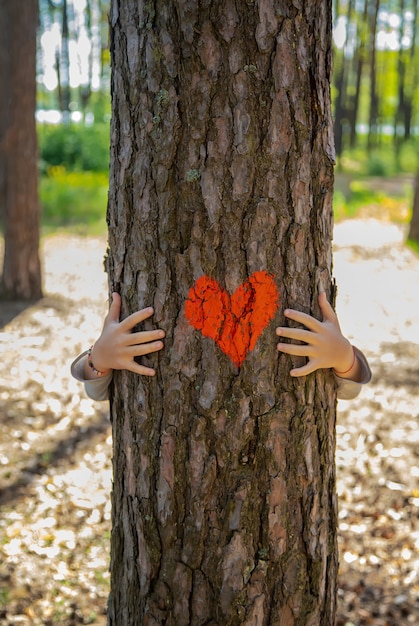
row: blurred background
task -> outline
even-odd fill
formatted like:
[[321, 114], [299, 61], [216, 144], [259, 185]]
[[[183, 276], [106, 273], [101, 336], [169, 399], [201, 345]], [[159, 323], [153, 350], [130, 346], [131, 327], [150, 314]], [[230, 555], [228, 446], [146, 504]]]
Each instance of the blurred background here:
[[[373, 203], [384, 203], [383, 209], [406, 222], [413, 207], [414, 179], [418, 167], [419, 103], [419, 59], [418, 4], [415, 0], [335, 0], [334, 5], [334, 65], [332, 89], [337, 160], [335, 211], [337, 219], [355, 215], [360, 206]], [[40, 0], [37, 57], [37, 122], [39, 142], [41, 178], [40, 190], [43, 229], [61, 226], [87, 227], [94, 232], [104, 228], [103, 211], [107, 181], [110, 107], [109, 88], [109, 50], [107, 16], [110, 0]]]
[[[106, 211], [108, 180], [110, 103], [109, 0], [0, 0], [0, 267], [4, 267], [0, 282], [0, 625], [106, 624], [106, 605], [109, 583], [110, 492], [112, 487], [111, 440], [107, 403], [95, 403], [86, 397], [82, 386], [69, 375], [71, 361], [97, 338], [107, 309], [107, 284], [102, 261], [106, 250]], [[336, 140], [334, 270], [338, 285], [337, 309], [344, 333], [368, 355], [374, 380], [354, 402], [339, 402], [336, 461], [339, 502], [340, 569], [337, 626], [401, 626], [419, 623], [419, 432], [416, 424], [419, 412], [419, 182], [419, 17], [417, 0], [335, 0], [333, 7], [334, 59], [332, 93]], [[15, 195], [6, 194], [6, 178]]]
[[42, 226], [48, 230], [64, 227], [96, 234], [105, 232], [104, 209], [106, 205], [109, 152], [110, 92], [110, 59], [108, 29], [109, 0], [39, 0], [39, 25], [37, 43], [37, 102], [36, 115], [39, 145], [40, 167], [40, 196], [42, 208]]

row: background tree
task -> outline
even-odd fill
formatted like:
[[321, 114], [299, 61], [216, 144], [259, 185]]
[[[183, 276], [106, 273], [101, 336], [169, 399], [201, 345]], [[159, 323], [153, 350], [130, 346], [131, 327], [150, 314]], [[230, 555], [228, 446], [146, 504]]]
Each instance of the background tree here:
[[[331, 63], [331, 2], [307, 0], [296, 3], [241, 3], [239, 13], [235, 1], [113, 0], [110, 10], [113, 108], [109, 208], [109, 277], [111, 286], [122, 293], [124, 315], [151, 303], [156, 308], [153, 321], [168, 332], [164, 353], [154, 361], [159, 373], [152, 381], [124, 372], [116, 373], [111, 403], [114, 447], [114, 471], [110, 624], [213, 624], [306, 624], [327, 626], [334, 623], [337, 564], [334, 450], [335, 392], [332, 376], [322, 372], [304, 379], [291, 379], [289, 357], [278, 358], [274, 329], [287, 306], [317, 313], [317, 291], [321, 278], [330, 294], [333, 166], [334, 155], [329, 90]], [[195, 281], [215, 280], [208, 313], [219, 330], [202, 328], [223, 346], [196, 331], [185, 316], [185, 302]], [[246, 333], [260, 322], [255, 309], [273, 304], [266, 293], [259, 302], [265, 271], [280, 290], [280, 308], [246, 357]], [[222, 339], [224, 318], [242, 331], [245, 360], [236, 368], [238, 345]], [[255, 280], [234, 294], [236, 317], [229, 312], [227, 292], [231, 294], [251, 277]], [[236, 310], [242, 306], [246, 325]], [[218, 319], [210, 304], [220, 307]]]
[[[104, 122], [98, 103], [103, 99], [109, 100], [109, 59], [108, 18], [109, 0], [85, 0], [85, 4], [72, 0], [39, 0], [40, 10], [40, 33], [38, 55], [38, 70], [39, 90], [38, 99], [40, 108], [51, 109], [58, 108], [62, 115], [62, 121], [67, 122], [71, 119], [80, 121], [79, 113], [88, 114], [88, 123], [92, 124], [92, 112], [99, 122]], [[52, 68], [52, 55], [54, 59]]]
[[414, 190], [414, 197], [413, 202], [412, 213], [410, 222], [409, 226], [408, 239], [412, 241], [419, 242], [419, 170], [418, 170], [415, 181]]
[[416, 79], [418, 68], [417, 28], [418, 10], [416, 0], [357, 0], [347, 0], [340, 3], [334, 2], [335, 45], [334, 56], [334, 106], [336, 147], [337, 155], [341, 156], [344, 150], [367, 146], [370, 153], [384, 147], [394, 153], [396, 166], [403, 170], [402, 150], [413, 136], [418, 114], [418, 92]]
[[[398, 93], [398, 105], [395, 112], [394, 129], [394, 137], [396, 156], [399, 160], [401, 145], [411, 138], [411, 127], [414, 98], [414, 93], [416, 82], [417, 68], [415, 63], [416, 31], [417, 15], [418, 11], [416, 1], [414, 4], [410, 24], [411, 32], [407, 33], [407, 26], [405, 0], [400, 0], [400, 33], [399, 38], [400, 44], [398, 52], [397, 67]], [[406, 45], [406, 41], [411, 42]]]
[[[334, 85], [336, 90], [336, 94], [334, 100], [335, 124], [334, 130], [335, 136], [335, 144], [336, 152], [339, 157], [342, 153], [343, 149], [344, 130], [348, 123], [349, 108], [348, 97], [348, 86], [350, 75], [350, 67], [351, 57], [348, 27], [347, 29], [346, 40], [341, 54], [335, 54], [335, 60]], [[346, 20], [346, 24], [350, 24], [352, 16], [354, 0], [349, 0], [347, 8]], [[339, 16], [340, 8], [339, 4], [336, 9]]]
[[368, 28], [368, 12], [369, 0], [364, 0], [364, 4], [363, 13], [357, 31], [358, 38], [357, 41], [357, 46], [354, 57], [355, 68], [354, 85], [353, 94], [351, 100], [351, 107], [349, 116], [350, 132], [350, 144], [351, 148], [355, 147], [357, 134], [357, 124], [359, 112], [363, 71], [366, 55], [367, 44], [369, 39]]
[[63, 121], [67, 124], [70, 120], [70, 104], [71, 100], [70, 83], [70, 66], [69, 43], [69, 21], [67, 0], [63, 0], [62, 5], [62, 25], [61, 34], [62, 36], [60, 50], [60, 54], [57, 54], [56, 63], [58, 82], [58, 93], [60, 108], [63, 114]]
[[10, 298], [30, 300], [39, 298], [42, 294], [39, 254], [39, 221], [37, 143], [35, 120], [36, 98], [36, 32], [38, 20], [38, 0], [5, 0], [0, 3], [0, 22], [2, 33], [0, 37], [1, 92], [0, 105], [0, 162], [4, 168], [3, 192], [1, 199], [5, 203], [3, 209], [5, 249], [3, 272], [0, 287], [2, 294]]
[[380, 4], [380, 0], [374, 0], [370, 7], [369, 24], [370, 22], [370, 37], [371, 47], [369, 85], [370, 92], [369, 111], [368, 137], [367, 148], [370, 150], [377, 145], [379, 133], [379, 97], [377, 89], [377, 65], [376, 43], [378, 15]]

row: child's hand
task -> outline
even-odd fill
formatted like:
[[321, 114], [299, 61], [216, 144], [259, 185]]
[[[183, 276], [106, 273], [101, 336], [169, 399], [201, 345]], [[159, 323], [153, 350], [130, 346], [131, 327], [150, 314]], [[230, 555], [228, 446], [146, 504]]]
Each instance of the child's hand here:
[[292, 343], [278, 343], [277, 347], [279, 351], [292, 355], [308, 357], [308, 362], [304, 366], [290, 370], [290, 375], [296, 377], [303, 376], [322, 368], [333, 368], [339, 376], [356, 380], [359, 366], [353, 347], [347, 339], [342, 335], [337, 317], [327, 299], [325, 292], [320, 292], [318, 300], [323, 318], [321, 322], [307, 314], [290, 309], [284, 311], [285, 316], [305, 326], [306, 329], [279, 327], [275, 330], [277, 335], [299, 341], [304, 342], [304, 346]]
[[[121, 296], [117, 293], [113, 293], [111, 306], [105, 319], [102, 332], [92, 349], [90, 357], [95, 369], [102, 374], [108, 373], [111, 369], [128, 370], [140, 375], [155, 376], [155, 370], [137, 363], [133, 358], [155, 352], [163, 348], [164, 344], [161, 340], [165, 335], [163, 330], [132, 332], [133, 327], [151, 316], [154, 312], [151, 307], [140, 310], [120, 322]], [[86, 375], [89, 368], [87, 364], [85, 369]]]

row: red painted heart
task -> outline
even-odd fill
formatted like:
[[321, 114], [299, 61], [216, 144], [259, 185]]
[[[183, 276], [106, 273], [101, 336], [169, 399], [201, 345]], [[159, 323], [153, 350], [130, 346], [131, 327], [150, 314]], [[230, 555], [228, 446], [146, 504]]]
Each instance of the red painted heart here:
[[262, 332], [272, 319], [279, 305], [279, 292], [273, 277], [263, 270], [254, 273], [243, 283], [239, 286], [231, 297], [216, 280], [204, 275], [198, 279], [189, 291], [185, 306], [185, 314], [188, 320], [194, 328], [201, 331], [202, 335], [213, 339], [238, 368], [241, 365], [249, 351], [253, 350]]

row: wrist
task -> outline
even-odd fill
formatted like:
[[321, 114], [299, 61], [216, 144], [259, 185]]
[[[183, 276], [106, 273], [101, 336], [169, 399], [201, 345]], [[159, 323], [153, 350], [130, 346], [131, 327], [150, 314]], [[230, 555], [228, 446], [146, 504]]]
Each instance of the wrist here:
[[105, 368], [101, 365], [100, 361], [98, 362], [93, 354], [94, 345], [89, 348], [87, 352], [87, 362], [90, 372], [96, 377], [101, 377], [106, 375], [110, 373], [111, 368]]
[[348, 376], [354, 368], [356, 364], [356, 359], [357, 359], [355, 350], [353, 346], [348, 342], [350, 349], [344, 359], [339, 363], [337, 367], [333, 367], [335, 374], [340, 377]]

